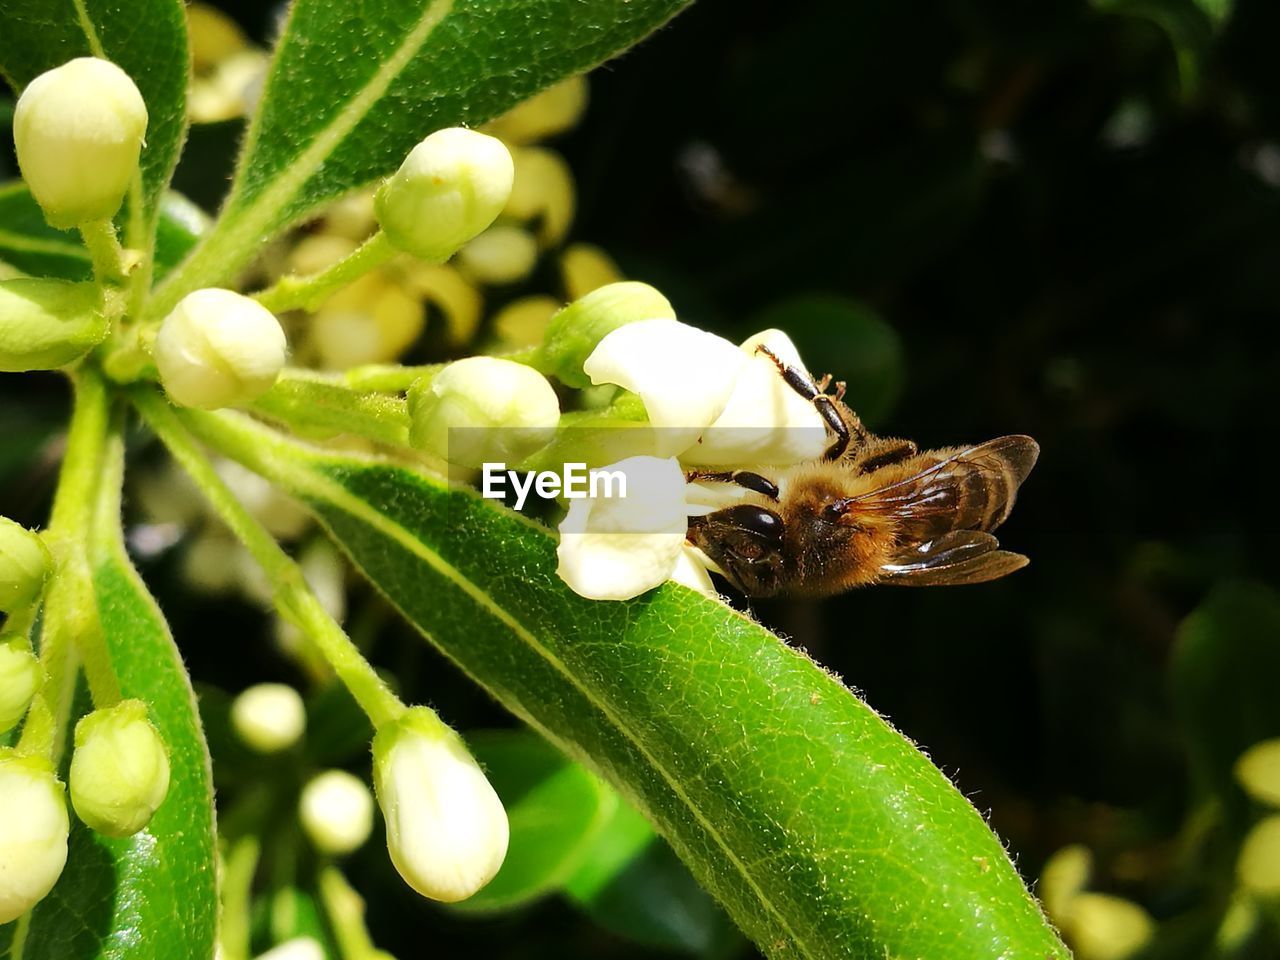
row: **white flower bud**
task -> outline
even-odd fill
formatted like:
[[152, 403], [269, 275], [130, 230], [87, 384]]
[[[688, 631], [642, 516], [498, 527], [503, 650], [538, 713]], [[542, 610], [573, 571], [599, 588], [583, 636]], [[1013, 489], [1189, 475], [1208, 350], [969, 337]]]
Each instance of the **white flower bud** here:
[[108, 323], [100, 309], [100, 294], [94, 284], [41, 278], [17, 278], [0, 281], [0, 371], [7, 372], [53, 369], [75, 361], [104, 339], [109, 331]]
[[130, 836], [144, 828], [167, 795], [170, 773], [167, 748], [148, 716], [146, 705], [138, 700], [125, 700], [111, 707], [93, 711], [78, 722], [75, 731], [75, 746], [69, 770], [69, 785], [72, 804], [79, 818], [92, 829], [107, 836], [118, 837]]
[[558, 398], [548, 381], [534, 369], [512, 361], [479, 356], [456, 361], [434, 376], [419, 379], [408, 392], [408, 407], [411, 418], [410, 441], [413, 446], [460, 466], [478, 467], [487, 462], [517, 463], [552, 440], [560, 415]]
[[373, 743], [375, 784], [378, 802], [385, 819], [388, 849], [393, 863], [408, 885], [427, 898], [454, 903], [472, 896], [495, 876], [506, 855], [510, 831], [504, 807], [484, 774], [459, 737], [429, 711], [416, 708], [378, 731]]
[[[615, 496], [587, 497], [571, 500], [567, 515], [561, 523], [557, 573], [577, 594], [595, 600], [627, 600], [663, 583], [678, 571], [687, 532], [687, 515], [684, 474], [676, 460], [637, 455], [591, 473], [621, 473], [626, 477], [625, 496]], [[680, 569], [680, 580], [698, 587], [687, 569]]]
[[88, 221], [109, 219], [117, 212], [135, 174], [148, 118], [144, 100], [131, 78], [115, 64], [95, 57], [76, 58], [35, 78], [22, 93], [15, 107], [13, 125], [15, 147], [22, 174], [51, 226], [66, 229]]
[[286, 339], [280, 324], [273, 314], [249, 298], [224, 289], [202, 289], [185, 296], [162, 323], [154, 344], [154, 356], [162, 384], [172, 401], [182, 406], [210, 409], [249, 402], [266, 392], [275, 382], [286, 360]]
[[12, 729], [25, 715], [32, 699], [42, 684], [44, 675], [38, 660], [19, 638], [8, 640], [0, 633], [0, 735]]
[[549, 369], [568, 386], [584, 388], [591, 385], [592, 380], [583, 370], [583, 365], [607, 335], [627, 324], [658, 318], [675, 319], [675, 312], [667, 298], [649, 284], [633, 281], [622, 281], [604, 285], [579, 298], [562, 309], [548, 323], [545, 331], [542, 354]]
[[749, 360], [745, 353], [727, 340], [672, 319], [646, 319], [627, 324], [606, 334], [583, 364], [583, 370], [594, 384], [613, 383], [635, 392], [643, 402], [651, 425], [655, 428], [655, 451], [661, 455], [677, 455], [688, 449], [725, 409], [739, 376]]
[[335, 856], [351, 853], [365, 843], [372, 830], [374, 801], [370, 791], [363, 781], [347, 772], [339, 770], [329, 770], [315, 777], [303, 789], [299, 805], [299, 817], [305, 831], [313, 844], [320, 852]]
[[430, 261], [443, 261], [491, 225], [507, 203], [512, 187], [515, 169], [509, 152], [500, 140], [465, 128], [450, 128], [431, 134], [413, 149], [397, 172], [382, 185], [375, 197], [375, 211], [380, 226], [394, 247]]
[[513, 283], [527, 277], [536, 264], [538, 252], [537, 242], [529, 232], [519, 227], [504, 224], [491, 227], [461, 248], [455, 261], [467, 275], [478, 282], [491, 285], [500, 285]]
[[232, 725], [240, 739], [253, 749], [261, 753], [276, 753], [292, 747], [303, 735], [306, 723], [306, 711], [301, 697], [293, 687], [284, 684], [264, 683], [247, 688], [234, 700], [231, 710]]
[[52, 561], [47, 549], [38, 535], [6, 517], [0, 516], [0, 612], [10, 613], [31, 602], [40, 594], [52, 566]]
[[256, 960], [326, 960], [327, 955], [321, 943], [313, 937], [304, 936], [291, 939], [274, 947], [257, 957]]
[[10, 751], [0, 751], [0, 924], [6, 924], [25, 914], [51, 890], [61, 873], [66, 861], [69, 824], [64, 789], [47, 762], [17, 755]]

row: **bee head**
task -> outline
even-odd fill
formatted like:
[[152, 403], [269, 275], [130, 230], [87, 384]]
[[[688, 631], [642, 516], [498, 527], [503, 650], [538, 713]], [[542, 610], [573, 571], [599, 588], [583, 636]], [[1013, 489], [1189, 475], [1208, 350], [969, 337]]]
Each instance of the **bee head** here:
[[690, 519], [689, 539], [705, 553], [738, 587], [750, 596], [770, 596], [778, 592], [784, 577], [784, 525], [780, 516], [768, 508], [751, 504], [742, 504]]

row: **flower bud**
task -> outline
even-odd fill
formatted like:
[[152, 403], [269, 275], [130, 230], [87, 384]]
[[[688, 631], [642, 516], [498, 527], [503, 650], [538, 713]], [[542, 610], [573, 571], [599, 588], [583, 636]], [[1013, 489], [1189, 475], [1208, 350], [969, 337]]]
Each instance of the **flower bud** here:
[[668, 300], [654, 288], [641, 282], [623, 281], [598, 288], [565, 307], [549, 321], [544, 337], [542, 355], [549, 369], [566, 385], [579, 388], [590, 386], [592, 381], [583, 371], [583, 364], [604, 337], [615, 329], [636, 321], [659, 318], [675, 319], [675, 312]]
[[305, 707], [299, 694], [293, 687], [283, 684], [265, 683], [250, 687], [240, 694], [231, 705], [231, 724], [243, 742], [259, 753], [276, 753], [292, 747], [302, 736], [306, 723]]
[[272, 387], [286, 360], [286, 342], [284, 332], [275, 316], [253, 300], [225, 289], [204, 289], [193, 292], [181, 300], [163, 322], [155, 340], [154, 355], [162, 383], [171, 400], [182, 406], [212, 409], [252, 401]]
[[299, 807], [299, 816], [304, 829], [313, 844], [320, 852], [335, 856], [348, 854], [359, 848], [368, 838], [372, 830], [373, 798], [365, 783], [349, 773], [339, 770], [331, 770], [314, 777], [302, 791]]
[[411, 151], [399, 170], [381, 186], [374, 199], [377, 221], [394, 247], [427, 260], [443, 261], [491, 225], [508, 201], [514, 177], [513, 161], [506, 147], [496, 138], [462, 128], [448, 128], [429, 135]]
[[408, 406], [411, 419], [410, 442], [415, 447], [461, 466], [478, 467], [487, 462], [517, 463], [548, 443], [553, 438], [560, 414], [558, 399], [548, 381], [534, 369], [508, 360], [479, 356], [456, 361], [434, 376], [420, 378], [408, 391]]
[[167, 748], [148, 716], [146, 705], [138, 700], [125, 700], [111, 707], [93, 711], [77, 723], [69, 775], [70, 794], [73, 807], [81, 820], [98, 833], [113, 837], [127, 837], [144, 828], [167, 795], [170, 773]]
[[0, 516], [0, 612], [10, 613], [31, 602], [40, 594], [53, 562], [47, 549], [38, 535], [6, 517]]
[[57, 368], [78, 359], [103, 340], [108, 332], [108, 323], [101, 311], [98, 291], [93, 284], [41, 278], [18, 278], [0, 281], [0, 372], [19, 372]]
[[537, 219], [539, 239], [546, 246], [556, 245], [563, 239], [569, 228], [575, 212], [576, 200], [573, 177], [568, 164], [558, 153], [543, 148], [531, 147], [514, 150], [513, 155], [515, 174], [511, 195], [504, 212], [506, 217], [525, 222]]
[[458, 253], [457, 264], [468, 276], [482, 284], [499, 285], [514, 283], [529, 275], [536, 264], [538, 251], [537, 242], [529, 232], [519, 227], [508, 225], [495, 225], [464, 246]]
[[117, 212], [136, 172], [148, 118], [145, 102], [131, 78], [115, 64], [93, 57], [76, 58], [35, 78], [23, 91], [15, 107], [13, 123], [15, 149], [22, 174], [50, 225], [64, 230], [88, 221], [109, 219]]
[[64, 790], [47, 761], [17, 755], [10, 751], [0, 749], [0, 924], [6, 924], [25, 914], [52, 889], [66, 864], [69, 823]]
[[31, 701], [43, 682], [43, 672], [38, 660], [19, 638], [8, 639], [0, 633], [0, 735], [15, 727], [26, 713]]
[[1151, 941], [1155, 933], [1155, 924], [1149, 913], [1138, 904], [1124, 898], [1100, 893], [1084, 892], [1076, 896], [1071, 903], [1069, 916], [1063, 927], [1071, 942], [1077, 960], [1123, 960], [1136, 954]]
[[380, 728], [373, 741], [375, 783], [378, 802], [386, 822], [387, 845], [392, 861], [405, 881], [423, 896], [443, 902], [456, 902], [472, 896], [493, 878], [505, 858], [509, 836], [508, 820], [500, 799], [459, 737], [441, 723], [431, 711], [421, 708], [408, 711], [401, 719]]
[[522, 144], [553, 136], [572, 127], [577, 123], [585, 109], [588, 97], [587, 81], [584, 76], [578, 75], [566, 79], [543, 90], [518, 104], [505, 114], [491, 121], [485, 128], [508, 143]]
[[1237, 873], [1241, 887], [1260, 898], [1275, 899], [1280, 897], [1280, 815], [1271, 815], [1258, 822], [1247, 835], [1242, 845], [1237, 862]]
[[321, 943], [313, 937], [307, 936], [301, 936], [289, 940], [276, 946], [264, 953], [259, 955], [255, 960], [326, 960], [327, 955]]
[[586, 243], [575, 243], [566, 248], [560, 258], [560, 270], [567, 297], [570, 301], [576, 300], [601, 287], [625, 279], [618, 266], [606, 252], [598, 246]]
[[1237, 780], [1249, 795], [1260, 802], [1280, 807], [1280, 737], [1256, 743], [1242, 754], [1235, 765], [1234, 772]]

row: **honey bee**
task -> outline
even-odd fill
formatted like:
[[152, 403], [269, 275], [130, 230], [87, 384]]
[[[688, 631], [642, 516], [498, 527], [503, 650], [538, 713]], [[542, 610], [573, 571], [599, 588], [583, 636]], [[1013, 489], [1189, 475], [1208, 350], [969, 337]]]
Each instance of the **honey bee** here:
[[733, 585], [751, 597], [767, 597], [782, 593], [804, 596], [827, 596], [866, 584], [938, 585], [979, 583], [1002, 577], [1028, 564], [1026, 556], [1002, 550], [991, 532], [1010, 515], [1018, 489], [1037, 461], [1039, 445], [1027, 435], [1006, 436], [973, 446], [922, 451], [910, 440], [872, 436], [842, 399], [845, 385], [839, 382], [829, 395], [830, 375], [816, 383], [804, 371], [789, 366], [764, 346], [757, 349], [774, 363], [788, 385], [816, 405], [832, 440], [822, 459], [785, 467], [773, 478], [746, 469], [727, 472], [691, 471], [687, 480], [729, 483], [745, 488], [742, 502], [690, 519], [688, 539], [712, 561]]

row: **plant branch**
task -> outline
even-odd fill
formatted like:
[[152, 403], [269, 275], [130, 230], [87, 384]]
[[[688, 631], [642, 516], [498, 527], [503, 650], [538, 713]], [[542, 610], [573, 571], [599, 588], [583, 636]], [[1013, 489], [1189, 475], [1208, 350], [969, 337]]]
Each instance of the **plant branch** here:
[[342, 434], [354, 434], [382, 443], [403, 446], [408, 442], [409, 419], [405, 400], [382, 393], [356, 390], [331, 379], [302, 370], [291, 369], [285, 371], [272, 389], [252, 404], [254, 411], [287, 425], [299, 434], [319, 439], [326, 439]]
[[312, 312], [332, 294], [361, 276], [385, 263], [398, 253], [380, 230], [346, 257], [322, 271], [306, 276], [285, 276], [268, 288], [251, 296], [274, 314], [300, 308]]

